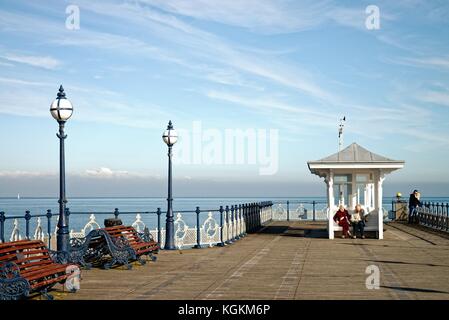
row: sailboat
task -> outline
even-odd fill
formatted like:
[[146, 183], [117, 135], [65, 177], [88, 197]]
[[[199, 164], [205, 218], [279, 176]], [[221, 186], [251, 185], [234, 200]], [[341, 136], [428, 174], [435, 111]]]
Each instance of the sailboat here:
[[18, 193], [17, 198], [19, 201], [20, 199], [20, 193]]

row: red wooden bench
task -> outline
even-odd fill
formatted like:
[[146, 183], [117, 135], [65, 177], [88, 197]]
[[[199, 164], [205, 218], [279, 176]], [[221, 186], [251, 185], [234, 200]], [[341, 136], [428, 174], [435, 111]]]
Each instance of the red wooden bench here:
[[66, 271], [70, 264], [60, 264], [53, 261], [49, 251], [44, 243], [39, 240], [22, 240], [12, 242], [0, 243], [0, 298], [5, 299], [15, 299], [28, 296], [32, 292], [39, 292], [49, 299], [53, 298], [47, 291], [58, 283], [65, 283], [67, 278], [72, 274]]
[[145, 235], [137, 232], [134, 227], [130, 226], [117, 225], [117, 226], [108, 227], [101, 229], [108, 233], [112, 238], [118, 238], [123, 237], [129, 244], [131, 248], [135, 251], [137, 259], [142, 265], [145, 261], [140, 258], [145, 255], [149, 257], [153, 261], [157, 260], [153, 253], [158, 253], [159, 247], [158, 243], [154, 241], [149, 233]]

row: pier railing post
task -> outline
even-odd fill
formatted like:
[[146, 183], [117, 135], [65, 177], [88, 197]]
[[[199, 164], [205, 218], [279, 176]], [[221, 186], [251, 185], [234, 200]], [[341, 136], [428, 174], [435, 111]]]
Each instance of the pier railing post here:
[[248, 203], [248, 208], [249, 224], [249, 231], [252, 232], [253, 230], [253, 205], [251, 202], [249, 205]]
[[391, 202], [391, 211], [394, 212], [394, 216], [396, 216], [394, 203], [396, 202], [393, 200]]
[[291, 220], [290, 219], [290, 211], [289, 206], [289, 202], [288, 199], [286, 205], [287, 203], [287, 221]]
[[223, 229], [224, 225], [223, 214], [224, 211], [223, 206], [220, 206], [219, 210], [220, 214], [220, 242], [216, 245], [222, 247], [225, 245], [225, 244], [223, 240]]
[[162, 248], [161, 239], [161, 208], [157, 208], [157, 239], [158, 245], [161, 249]]
[[254, 204], [252, 203], [250, 203], [250, 214], [251, 227], [250, 229], [252, 233], [254, 229]]
[[431, 205], [432, 207], [430, 219], [431, 218], [430, 222], [431, 220], [431, 227], [434, 227], [435, 213], [435, 205], [433, 202]]
[[255, 203], [253, 203], [251, 204], [252, 218], [252, 231], [254, 232], [256, 228], [257, 221], [256, 220], [256, 208]]
[[5, 216], [5, 212], [1, 211], [3, 212], [0, 212], [0, 240], [3, 244], [5, 241], [5, 230], [4, 226], [6, 218]]
[[26, 225], [26, 239], [29, 240], [30, 238], [30, 223], [31, 215], [29, 210], [27, 210], [25, 215]]
[[244, 210], [242, 205], [240, 204], [239, 203], [239, 208], [240, 226], [240, 237], [244, 237], [246, 232], [246, 224], [245, 219], [243, 214], [243, 210]]
[[248, 225], [248, 229], [247, 227], [248, 233], [251, 232], [252, 225], [251, 216], [251, 205], [249, 204], [245, 204], [247, 205], [247, 209]]
[[48, 248], [51, 249], [51, 233], [52, 235], [51, 223], [52, 213], [50, 209], [48, 209], [46, 214], [47, 220], [47, 230], [48, 244]]
[[119, 215], [119, 209], [117, 208], [115, 208], [114, 213], [115, 219], [118, 219]]
[[256, 230], [257, 226], [257, 212], [256, 203], [252, 203], [252, 210], [253, 222], [253, 226], [252, 231], [254, 232]]
[[201, 248], [201, 236], [200, 219], [200, 207], [197, 206], [195, 211], [196, 215], [196, 223], [197, 233], [196, 235], [197, 239], [197, 243], [194, 247], [194, 248], [199, 249]]
[[446, 231], [449, 231], [449, 203], [446, 203]]
[[231, 218], [232, 222], [231, 235], [231, 239], [234, 243], [236, 240], [236, 235], [235, 233], [237, 220], [235, 218], [235, 209], [234, 205], [231, 205]]
[[240, 237], [241, 233], [241, 223], [239, 205], [236, 204], [234, 207], [236, 220], [235, 235], [235, 239], [238, 240], [242, 237]]
[[439, 229], [440, 227], [440, 220], [439, 203], [436, 203], [436, 207], [435, 224], [435, 228]]
[[312, 203], [313, 205], [313, 220], [315, 223], [316, 219], [316, 202], [314, 199]]
[[225, 243], [227, 244], [231, 244], [232, 242], [232, 241], [229, 235], [230, 230], [232, 227], [231, 223], [230, 222], [230, 210], [228, 205], [227, 204], [225, 208], [226, 218], [226, 239]]
[[246, 215], [245, 204], [241, 204], [241, 212], [243, 225], [242, 226], [242, 236], [245, 236], [247, 231], [247, 220]]

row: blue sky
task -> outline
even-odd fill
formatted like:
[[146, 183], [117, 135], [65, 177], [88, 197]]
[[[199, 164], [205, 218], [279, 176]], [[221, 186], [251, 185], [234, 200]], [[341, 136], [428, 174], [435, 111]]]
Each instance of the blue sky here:
[[[324, 195], [324, 183], [308, 172], [306, 162], [324, 157], [337, 151], [337, 121], [346, 114], [345, 143], [356, 142], [374, 152], [406, 162], [406, 168], [387, 177], [386, 192], [407, 191], [417, 185], [427, 194], [448, 195], [449, 121], [449, 24], [447, 20], [449, 5], [446, 1], [270, 1], [266, 0], [216, 1], [147, 0], [119, 1], [6, 1], [0, 4], [0, 196], [10, 196], [21, 192], [26, 195], [53, 195], [57, 189], [58, 148], [56, 136], [57, 125], [48, 110], [61, 82], [76, 111], [67, 125], [67, 150], [68, 190], [73, 195], [119, 195], [160, 196], [165, 193], [166, 149], [160, 136], [170, 118], [177, 128], [191, 128], [194, 121], [201, 121], [203, 127], [220, 130], [254, 128], [279, 130], [279, 171], [273, 176], [260, 176], [255, 165], [175, 165], [175, 172], [178, 195], [311, 195]], [[380, 10], [380, 30], [368, 30], [365, 26], [367, 5], [377, 5]], [[67, 5], [77, 5], [80, 10], [80, 29], [66, 29]]]

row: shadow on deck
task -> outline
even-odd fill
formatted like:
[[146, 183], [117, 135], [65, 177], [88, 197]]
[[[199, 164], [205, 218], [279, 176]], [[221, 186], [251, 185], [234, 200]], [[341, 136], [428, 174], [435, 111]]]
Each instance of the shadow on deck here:
[[262, 234], [277, 235], [289, 237], [312, 238], [327, 238], [326, 222], [315, 222], [293, 221], [295, 222], [287, 221], [280, 221], [278, 222], [270, 223], [269, 225], [265, 226], [254, 232], [251, 233], [256, 234]]

